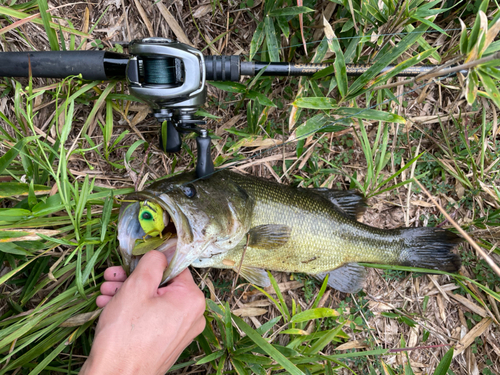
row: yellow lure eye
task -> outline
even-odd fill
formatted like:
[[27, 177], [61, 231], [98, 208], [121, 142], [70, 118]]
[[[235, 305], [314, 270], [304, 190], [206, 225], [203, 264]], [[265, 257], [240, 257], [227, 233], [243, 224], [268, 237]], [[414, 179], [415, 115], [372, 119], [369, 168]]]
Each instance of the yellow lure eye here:
[[141, 205], [138, 217], [140, 225], [146, 234], [152, 237], [160, 235], [160, 236], [165, 227], [164, 218], [164, 213], [162, 207], [157, 204], [153, 202], [144, 201]]

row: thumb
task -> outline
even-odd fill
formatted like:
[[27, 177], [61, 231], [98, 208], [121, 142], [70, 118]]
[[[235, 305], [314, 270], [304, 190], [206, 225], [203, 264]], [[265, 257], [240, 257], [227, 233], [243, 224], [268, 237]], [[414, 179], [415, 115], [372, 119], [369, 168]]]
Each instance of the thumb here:
[[153, 291], [156, 292], [162, 280], [164, 270], [167, 266], [167, 259], [160, 251], [152, 250], [142, 256], [137, 266], [130, 276], [129, 279], [135, 283], [146, 284], [143, 286], [149, 288]]

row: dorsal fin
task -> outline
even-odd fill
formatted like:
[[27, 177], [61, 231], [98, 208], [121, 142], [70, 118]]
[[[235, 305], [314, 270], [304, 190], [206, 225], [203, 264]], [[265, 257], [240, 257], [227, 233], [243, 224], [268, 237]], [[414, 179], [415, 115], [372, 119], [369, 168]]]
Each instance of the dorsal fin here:
[[328, 200], [332, 203], [344, 213], [353, 218], [357, 220], [362, 217], [367, 207], [365, 199], [360, 193], [354, 190], [336, 190], [325, 188], [311, 188], [313, 189], [308, 189]]

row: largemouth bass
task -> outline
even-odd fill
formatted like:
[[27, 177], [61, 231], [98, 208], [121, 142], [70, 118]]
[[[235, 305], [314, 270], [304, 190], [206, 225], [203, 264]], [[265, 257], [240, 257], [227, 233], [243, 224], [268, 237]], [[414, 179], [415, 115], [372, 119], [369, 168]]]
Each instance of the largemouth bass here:
[[165, 210], [165, 216], [159, 215], [165, 223], [160, 228], [167, 239], [156, 249], [163, 252], [169, 261], [162, 284], [173, 278], [189, 266], [239, 269], [242, 276], [254, 284], [267, 287], [270, 283], [266, 270], [308, 273], [322, 280], [328, 273], [330, 286], [343, 292], [355, 292], [362, 288], [366, 271], [358, 262], [400, 265], [455, 272], [460, 268], [460, 258], [450, 250], [462, 239], [448, 230], [433, 228], [406, 228], [387, 230], [371, 227], [356, 220], [365, 209], [364, 199], [355, 191], [338, 191], [327, 189], [303, 189], [279, 184], [259, 178], [223, 170], [206, 179], [196, 180], [194, 173], [187, 173], [154, 183], [143, 191], [135, 193], [129, 198], [139, 201], [122, 207], [118, 225], [120, 248], [125, 267], [131, 272], [142, 255], [134, 255], [134, 246], [148, 236], [142, 227], [138, 216], [146, 202], [152, 202]]

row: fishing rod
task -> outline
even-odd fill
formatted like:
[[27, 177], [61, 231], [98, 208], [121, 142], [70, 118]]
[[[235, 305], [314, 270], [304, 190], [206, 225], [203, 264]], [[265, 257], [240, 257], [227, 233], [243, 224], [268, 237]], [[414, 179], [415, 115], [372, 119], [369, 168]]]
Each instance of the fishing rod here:
[[[209, 176], [215, 171], [210, 152], [211, 139], [206, 129], [199, 127], [206, 124], [206, 120], [194, 114], [205, 104], [207, 94], [206, 81], [229, 81], [238, 82], [242, 76], [312, 76], [322, 70], [332, 66], [332, 64], [310, 64], [255, 61], [251, 62], [241, 61], [240, 56], [205, 56], [195, 48], [171, 39], [156, 37], [150, 37], [131, 41], [123, 46], [128, 48], [128, 55], [107, 51], [56, 51], [0, 52], [0, 77], [25, 77], [60, 78], [81, 74], [84, 80], [126, 80], [131, 94], [147, 103], [162, 126], [160, 137], [160, 148], [167, 153], [180, 151], [182, 143], [181, 134], [196, 132], [197, 155], [196, 170], [197, 178], [204, 178]], [[436, 70], [439, 66], [428, 65], [412, 67], [402, 70], [396, 76], [413, 77]], [[372, 65], [346, 65], [347, 76], [358, 76], [367, 71]], [[390, 71], [395, 65], [388, 65], [381, 73]], [[466, 70], [460, 73], [467, 74]]]

